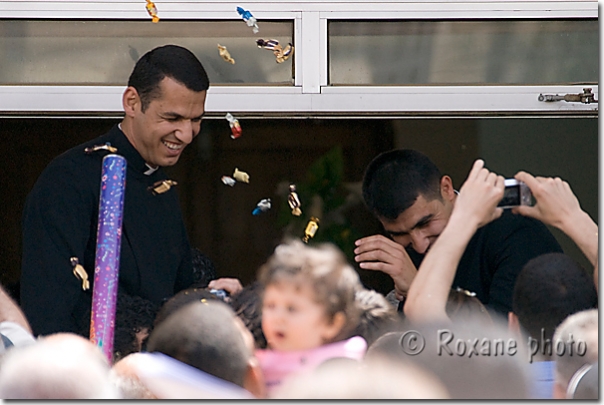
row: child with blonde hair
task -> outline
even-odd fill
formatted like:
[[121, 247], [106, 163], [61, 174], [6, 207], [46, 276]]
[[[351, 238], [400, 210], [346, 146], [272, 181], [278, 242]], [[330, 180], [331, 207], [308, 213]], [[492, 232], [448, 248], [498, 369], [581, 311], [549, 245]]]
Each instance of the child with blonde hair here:
[[355, 293], [363, 288], [358, 275], [348, 263], [342, 252], [332, 244], [323, 244], [313, 247], [306, 245], [296, 239], [277, 246], [273, 254], [259, 270], [259, 280], [264, 288], [262, 310], [262, 328], [268, 344], [268, 349], [256, 351], [266, 381], [269, 394], [289, 375], [312, 369], [329, 359], [343, 357], [361, 361], [367, 347], [365, 340], [361, 337], [353, 335], [359, 319], [359, 310], [355, 303]]

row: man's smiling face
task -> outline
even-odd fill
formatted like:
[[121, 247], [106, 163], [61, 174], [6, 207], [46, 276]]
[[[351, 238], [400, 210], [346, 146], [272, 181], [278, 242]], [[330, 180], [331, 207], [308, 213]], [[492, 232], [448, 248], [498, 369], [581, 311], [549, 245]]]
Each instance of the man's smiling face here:
[[189, 89], [184, 85], [169, 77], [165, 77], [160, 84], [160, 97], [151, 100], [146, 110], [142, 112], [140, 101], [135, 108], [132, 118], [132, 132], [126, 135], [130, 141], [148, 164], [152, 166], [171, 166], [176, 163], [185, 147], [190, 144], [200, 131], [202, 118], [204, 114], [206, 91], [196, 92]]
[[382, 218], [379, 219], [385, 230], [392, 238], [396, 242], [406, 248], [412, 247], [417, 253], [424, 254], [426, 253], [445, 227], [450, 217], [453, 207], [453, 201], [446, 199], [434, 199], [430, 201], [426, 200], [423, 194], [419, 194], [413, 205], [404, 211], [393, 221], [386, 220]]

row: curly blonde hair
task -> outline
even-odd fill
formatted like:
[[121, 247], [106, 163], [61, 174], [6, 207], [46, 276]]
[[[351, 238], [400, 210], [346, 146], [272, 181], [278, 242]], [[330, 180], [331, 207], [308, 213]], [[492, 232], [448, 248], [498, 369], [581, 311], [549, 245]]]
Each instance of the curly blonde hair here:
[[289, 240], [277, 246], [273, 254], [259, 269], [258, 278], [264, 288], [270, 285], [277, 285], [283, 283], [293, 283], [298, 289], [305, 285], [311, 288], [315, 302], [324, 307], [327, 319], [331, 322], [336, 314], [340, 312], [345, 316], [346, 322], [339, 334], [334, 338], [333, 342], [349, 338], [356, 327], [359, 319], [359, 310], [355, 303], [355, 293], [362, 288], [359, 277], [342, 252], [334, 245], [330, 243], [324, 243], [313, 246], [307, 245], [298, 240]]

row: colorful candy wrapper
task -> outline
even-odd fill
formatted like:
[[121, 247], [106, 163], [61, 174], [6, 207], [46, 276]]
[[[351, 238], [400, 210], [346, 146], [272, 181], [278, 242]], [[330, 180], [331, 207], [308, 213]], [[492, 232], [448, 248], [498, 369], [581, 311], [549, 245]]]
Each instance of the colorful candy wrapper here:
[[231, 137], [232, 139], [236, 139], [240, 137], [242, 133], [242, 129], [237, 119], [233, 117], [233, 115], [229, 113], [228, 112], [225, 116], [225, 117], [228, 121], [232, 132]]
[[258, 202], [256, 207], [251, 214], [255, 215], [259, 215], [267, 211], [271, 208], [271, 199], [269, 198], [265, 198], [267, 199], [263, 199]]
[[291, 43], [287, 43], [289, 44], [282, 50], [278, 52], [274, 50], [274, 53], [276, 57], [276, 62], [278, 63], [282, 63], [287, 60], [288, 60], [291, 55], [292, 55], [294, 51], [294, 47]]
[[288, 59], [293, 54], [294, 48], [292, 44], [290, 43], [283, 49], [278, 40], [272, 39], [266, 40], [262, 39], [258, 39], [256, 42], [258, 47], [266, 49], [272, 51], [276, 58], [276, 63], [282, 63]]
[[240, 182], [249, 183], [249, 176], [246, 172], [240, 171], [239, 172], [238, 168], [235, 168], [234, 172], [232, 177], [238, 181]]
[[103, 145], [96, 145], [92, 147], [85, 148], [84, 152], [87, 154], [90, 154], [96, 151], [101, 150], [106, 150], [112, 153], [116, 153], [118, 149], [114, 147], [108, 142]]
[[77, 279], [82, 281], [82, 288], [84, 291], [90, 289], [90, 285], [87, 272], [81, 264], [79, 264], [79, 259], [76, 257], [71, 257], [70, 262], [73, 268], [73, 273]]
[[295, 216], [300, 216], [302, 212], [300, 208], [301, 204], [298, 195], [296, 191], [296, 187], [293, 183], [289, 187], [290, 192], [288, 196], [288, 203], [290, 207], [292, 210], [292, 214]]
[[154, 195], [158, 195], [163, 193], [171, 189], [171, 187], [175, 186], [178, 184], [176, 181], [167, 179], [165, 180], [161, 180], [154, 183], [153, 186], [148, 187], [148, 188]]
[[272, 39], [266, 40], [262, 39], [258, 39], [256, 42], [258, 47], [273, 51], [275, 50], [275, 47], [279, 47], [280, 50], [281, 48], [278, 40]]
[[148, 13], [152, 18], [152, 23], [157, 23], [160, 19], [157, 15], [158, 10], [157, 9], [157, 8], [153, 2], [149, 0], [147, 0], [146, 9]]
[[228, 176], [222, 176], [221, 180], [224, 184], [232, 187], [235, 185], [236, 181], [236, 180]]
[[252, 15], [250, 11], [246, 10], [241, 7], [237, 7], [237, 11], [238, 13], [246, 23], [249, 27], [253, 27], [253, 33], [255, 34], [259, 32], [259, 28], [257, 24], [256, 18]]
[[302, 240], [303, 240], [304, 243], [308, 243], [308, 240], [313, 237], [314, 237], [319, 226], [319, 219], [315, 217], [311, 217], [311, 218], [307, 225], [305, 230], [305, 234]]
[[113, 347], [119, 272], [119, 266], [122, 230], [123, 207], [125, 192], [127, 163], [125, 157], [114, 154], [109, 154], [103, 158], [98, 220], [95, 266], [95, 271], [92, 298], [90, 336], [91, 342], [99, 346], [111, 364], [113, 357]]
[[232, 63], [230, 64], [235, 64], [235, 61], [231, 56], [229, 52], [226, 47], [219, 44], [217, 46], [219, 51], [219, 55], [227, 62]]

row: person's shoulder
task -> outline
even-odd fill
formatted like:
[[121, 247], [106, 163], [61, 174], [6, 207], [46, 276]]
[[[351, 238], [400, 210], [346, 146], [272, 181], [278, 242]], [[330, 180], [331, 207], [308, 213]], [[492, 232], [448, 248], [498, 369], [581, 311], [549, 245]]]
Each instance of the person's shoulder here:
[[491, 222], [484, 227], [492, 232], [509, 230], [510, 231], [523, 228], [536, 228], [547, 231], [547, 227], [540, 221], [523, 215], [511, 213], [511, 210], [505, 210], [501, 216], [501, 217]]
[[100, 163], [107, 152], [103, 150], [87, 153], [87, 148], [91, 148], [97, 145], [104, 145], [107, 141], [107, 134], [96, 138], [73, 147], [55, 157], [46, 167], [42, 172], [42, 176], [48, 176], [67, 175], [72, 174], [76, 177], [81, 178], [92, 172], [100, 171]]
[[106, 135], [99, 137], [76, 146], [55, 157], [42, 171], [31, 190], [30, 197], [36, 200], [44, 201], [50, 199], [55, 199], [58, 195], [67, 198], [75, 193], [86, 198], [93, 198], [98, 191], [102, 169], [102, 159], [109, 152], [102, 150], [86, 154], [86, 149], [95, 145], [104, 144]]
[[493, 244], [501, 247], [510, 243], [524, 245], [530, 245], [533, 250], [554, 251], [561, 251], [561, 248], [555, 237], [544, 223], [536, 219], [513, 213], [509, 210], [504, 210], [502, 216], [483, 227], [483, 234], [489, 244]]

